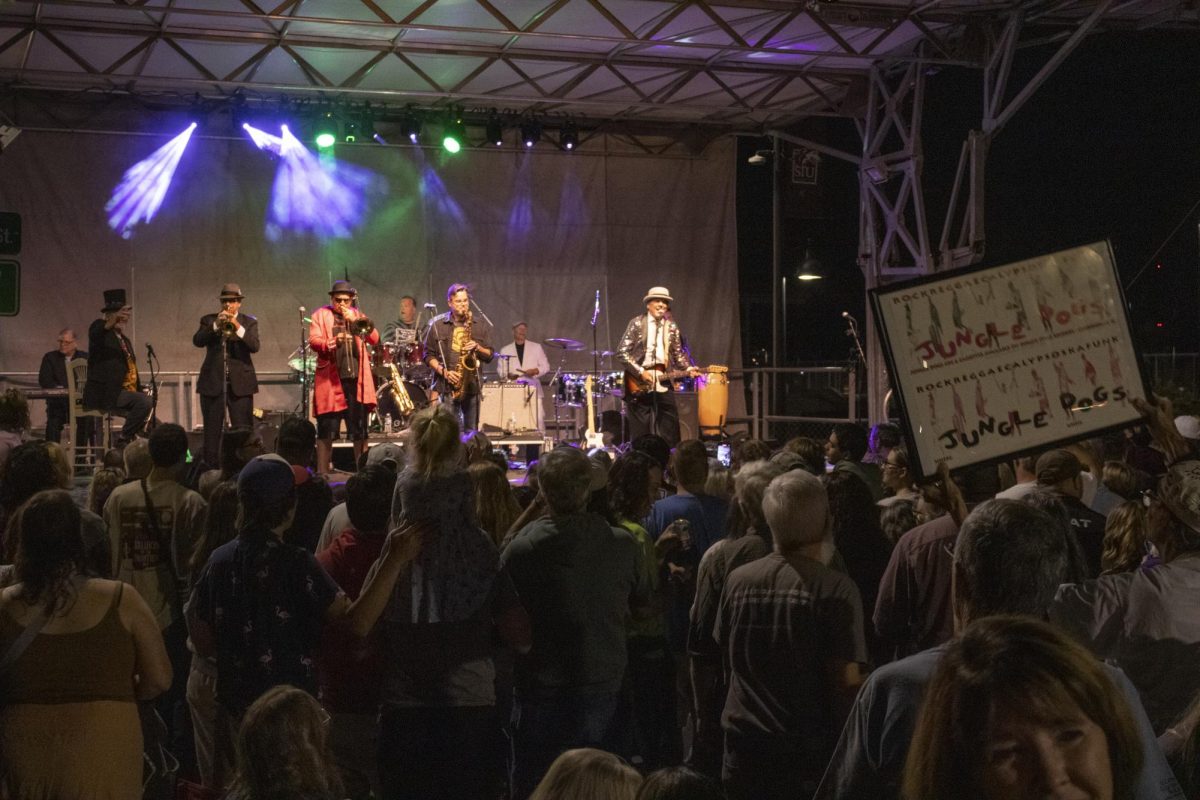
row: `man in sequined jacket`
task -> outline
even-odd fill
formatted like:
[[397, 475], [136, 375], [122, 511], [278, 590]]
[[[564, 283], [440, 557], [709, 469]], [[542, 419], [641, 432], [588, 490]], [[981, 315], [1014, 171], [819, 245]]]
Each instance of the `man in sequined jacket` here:
[[656, 433], [674, 446], [680, 439], [678, 414], [671, 380], [663, 377], [674, 373], [675, 377], [694, 376], [700, 374], [684, 351], [680, 328], [667, 317], [672, 298], [665, 287], [655, 286], [644, 296], [647, 312], [630, 320], [618, 348], [618, 356], [628, 377], [641, 384], [638, 391], [630, 391], [627, 383], [624, 399], [626, 403], [630, 441], [645, 433]]

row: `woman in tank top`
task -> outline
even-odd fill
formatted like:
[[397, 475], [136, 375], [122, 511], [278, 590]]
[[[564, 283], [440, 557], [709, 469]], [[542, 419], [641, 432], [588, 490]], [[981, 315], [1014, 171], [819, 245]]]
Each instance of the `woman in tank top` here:
[[62, 798], [127, 800], [141, 796], [142, 738], [136, 701], [155, 697], [169, 687], [173, 675], [158, 626], [146, 603], [133, 588], [119, 582], [87, 577], [82, 570], [85, 558], [79, 511], [66, 491], [54, 490], [37, 493], [18, 510], [16, 584], [0, 592], [0, 796], [16, 799]]

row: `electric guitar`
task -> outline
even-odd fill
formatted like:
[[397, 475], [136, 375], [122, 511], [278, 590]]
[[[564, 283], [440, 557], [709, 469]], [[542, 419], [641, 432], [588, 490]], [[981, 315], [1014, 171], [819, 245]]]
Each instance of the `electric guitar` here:
[[[667, 370], [666, 365], [657, 364], [643, 368], [652, 375], [653, 381], [643, 380], [639, 374], [626, 370], [624, 377], [624, 385], [625, 397], [638, 397], [666, 389], [669, 382], [690, 376], [689, 370]], [[713, 365], [706, 367], [695, 367], [703, 374], [707, 374], [717, 370]]]
[[604, 448], [603, 435], [595, 430], [594, 399], [592, 388], [593, 376], [589, 374], [586, 378], [585, 383], [585, 392], [587, 399], [587, 413], [588, 427], [584, 437], [584, 444], [587, 449], [598, 448]]

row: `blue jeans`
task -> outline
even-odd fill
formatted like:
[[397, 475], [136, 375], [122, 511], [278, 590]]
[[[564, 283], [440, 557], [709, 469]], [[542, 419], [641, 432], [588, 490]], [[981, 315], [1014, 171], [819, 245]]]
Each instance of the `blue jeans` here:
[[618, 692], [576, 693], [548, 699], [516, 697], [513, 714], [514, 743], [513, 800], [524, 800], [531, 794], [554, 760], [567, 749], [590, 747], [613, 751], [613, 724], [618, 704]]

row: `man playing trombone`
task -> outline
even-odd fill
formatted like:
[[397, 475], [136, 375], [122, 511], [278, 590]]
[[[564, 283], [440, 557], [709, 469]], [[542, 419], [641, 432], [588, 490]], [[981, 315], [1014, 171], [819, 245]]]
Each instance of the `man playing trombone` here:
[[370, 319], [353, 305], [358, 294], [347, 280], [334, 281], [330, 292], [331, 302], [314, 312], [309, 331], [309, 345], [317, 355], [317, 364], [314, 380], [314, 406], [317, 417], [317, 471], [323, 474], [332, 471], [332, 442], [340, 435], [341, 423], [345, 420], [348, 438], [352, 440], [355, 465], [367, 448], [367, 418], [377, 403], [368, 345], [375, 346], [380, 342], [380, 334]]
[[207, 350], [197, 381], [203, 419], [203, 461], [210, 467], [220, 467], [220, 445], [225, 425], [227, 408], [230, 429], [252, 427], [253, 396], [258, 390], [257, 378], [251, 355], [259, 350], [260, 344], [256, 317], [240, 312], [243, 295], [238, 284], [228, 283], [223, 286], [219, 298], [222, 307], [218, 313], [203, 315], [192, 343]]

